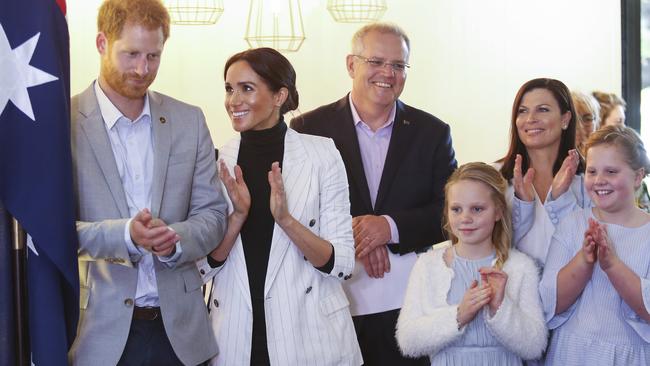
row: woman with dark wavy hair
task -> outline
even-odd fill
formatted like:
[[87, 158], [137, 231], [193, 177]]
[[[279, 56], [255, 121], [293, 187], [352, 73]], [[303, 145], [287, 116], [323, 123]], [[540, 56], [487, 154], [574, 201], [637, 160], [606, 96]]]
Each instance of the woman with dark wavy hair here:
[[589, 198], [584, 192], [581, 175], [577, 175], [582, 168], [581, 158], [575, 148], [576, 122], [576, 113], [569, 89], [559, 79], [540, 78], [527, 81], [519, 90], [513, 103], [509, 149], [505, 157], [499, 161], [501, 174], [512, 183], [508, 193], [513, 209], [513, 221], [515, 229], [515, 247], [534, 258], [540, 266], [544, 264], [552, 235], [559, 219], [578, 206], [582, 207], [589, 203]]
[[233, 55], [226, 63], [224, 71], [225, 89], [225, 106], [233, 127], [240, 135], [220, 149], [220, 177], [228, 196], [229, 209], [228, 228], [224, 239], [199, 267], [206, 278], [214, 277], [210, 304], [210, 315], [220, 352], [211, 362], [215, 365], [360, 365], [362, 361], [347, 300], [340, 282], [349, 278], [354, 265], [354, 252], [347, 179], [343, 162], [331, 139], [300, 134], [287, 127], [282, 115], [298, 107], [295, 71], [287, 59], [272, 48], [256, 48]]

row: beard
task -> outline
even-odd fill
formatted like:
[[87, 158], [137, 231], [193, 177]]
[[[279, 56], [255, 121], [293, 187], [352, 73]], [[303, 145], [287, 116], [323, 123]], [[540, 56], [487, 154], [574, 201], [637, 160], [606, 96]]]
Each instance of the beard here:
[[[140, 76], [134, 73], [121, 73], [110, 60], [107, 60], [101, 64], [101, 74], [103, 76], [109, 87], [122, 96], [131, 99], [139, 99], [144, 96], [148, 88], [154, 81], [156, 74], [154, 73], [150, 73], [143, 77]], [[130, 84], [128, 80], [136, 81], [138, 84]]]

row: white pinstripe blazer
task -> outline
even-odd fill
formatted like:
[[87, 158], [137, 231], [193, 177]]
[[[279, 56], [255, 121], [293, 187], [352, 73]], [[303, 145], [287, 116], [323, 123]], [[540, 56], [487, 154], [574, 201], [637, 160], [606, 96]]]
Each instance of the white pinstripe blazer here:
[[[334, 267], [328, 275], [313, 267], [277, 224], [274, 228], [264, 290], [267, 339], [271, 365], [285, 366], [332, 365], [361, 365], [362, 359], [349, 309], [349, 304], [340, 282], [349, 278], [354, 266], [354, 254], [347, 180], [343, 162], [331, 139], [300, 134], [289, 128], [285, 138], [285, 147], [282, 173], [290, 213], [306, 227], [333, 245], [335, 254]], [[250, 363], [252, 324], [252, 310], [246, 265], [240, 236], [223, 266], [212, 270], [205, 261], [198, 262], [206, 280], [214, 275], [210, 317], [221, 353], [211, 361], [213, 365], [246, 365]], [[236, 137], [218, 151], [231, 171], [237, 161], [240, 139]], [[233, 204], [228, 200], [230, 213]]]

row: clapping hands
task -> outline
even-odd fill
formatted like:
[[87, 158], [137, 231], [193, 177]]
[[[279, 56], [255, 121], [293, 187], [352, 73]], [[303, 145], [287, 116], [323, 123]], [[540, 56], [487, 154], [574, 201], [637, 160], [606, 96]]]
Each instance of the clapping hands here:
[[597, 232], [597, 226], [599, 225], [594, 219], [589, 219], [589, 226], [584, 235], [583, 245], [581, 249], [580, 254], [584, 262], [588, 264], [594, 264], [597, 260], [597, 246], [596, 242], [594, 238]]
[[515, 160], [515, 165], [513, 173], [513, 185], [516, 197], [523, 201], [530, 202], [534, 200], [535, 195], [534, 191], [533, 182], [535, 174], [535, 170], [532, 168], [528, 168], [524, 175], [522, 171], [522, 163], [523, 157], [519, 154], [517, 154]]
[[287, 199], [281, 170], [279, 162], [273, 162], [270, 170], [268, 173], [268, 180], [271, 188], [270, 201], [270, 210], [275, 221], [283, 228], [289, 224], [293, 219], [288, 209]]
[[484, 283], [479, 286], [478, 281], [474, 280], [464, 295], [462, 300], [458, 307], [458, 312], [457, 319], [459, 327], [463, 327], [473, 320], [480, 309], [491, 301], [491, 287], [486, 283]]
[[597, 261], [603, 271], [607, 271], [620, 260], [616, 253], [611, 241], [607, 233], [606, 225], [600, 223], [595, 220], [590, 218], [589, 221], [589, 226], [585, 232], [583, 246], [581, 251], [583, 258], [587, 263], [592, 264]]
[[481, 282], [491, 288], [490, 295], [491, 293], [489, 304], [490, 314], [493, 316], [502, 304], [505, 294], [505, 290], [508, 278], [508, 275], [502, 270], [498, 269], [495, 267], [483, 267], [478, 270], [481, 275]]
[[460, 326], [464, 326], [473, 320], [480, 309], [487, 305], [490, 311], [490, 315], [493, 316], [501, 305], [505, 295], [505, 290], [508, 278], [508, 275], [503, 271], [494, 267], [483, 267], [478, 270], [481, 276], [481, 285], [475, 280], [471, 283], [469, 288], [465, 293], [458, 309], [458, 322]]
[[576, 149], [571, 149], [568, 153], [559, 170], [556, 174], [552, 182], [551, 189], [551, 198], [556, 199], [569, 189], [576, 173], [580, 162], [580, 157]]
[[153, 217], [149, 209], [145, 208], [136, 214], [136, 215], [131, 221], [129, 231], [132, 241], [137, 245], [149, 251], [158, 256], [167, 256], [172, 255], [175, 251], [175, 245], [181, 239], [179, 235], [161, 219]]
[[244, 180], [242, 171], [239, 165], [235, 165], [233, 171], [235, 177], [231, 176], [224, 161], [220, 159], [219, 164], [219, 175], [227, 191], [227, 193], [233, 205], [233, 215], [242, 222], [247, 218], [251, 204], [251, 197], [247, 186]]
[[[571, 149], [568, 153], [559, 170], [554, 177], [551, 186], [551, 198], [556, 199], [568, 190], [572, 183], [580, 162], [580, 157], [576, 149]], [[515, 164], [513, 172], [513, 185], [516, 197], [523, 201], [533, 201], [535, 197], [533, 183], [535, 175], [535, 170], [529, 167], [525, 173], [522, 171], [523, 159], [519, 153], [515, 159]]]

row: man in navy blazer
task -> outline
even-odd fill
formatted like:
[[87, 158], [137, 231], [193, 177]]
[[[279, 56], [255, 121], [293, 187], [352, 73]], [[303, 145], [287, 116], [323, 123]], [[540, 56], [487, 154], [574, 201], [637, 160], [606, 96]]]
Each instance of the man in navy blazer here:
[[343, 158], [348, 176], [357, 262], [355, 270], [344, 286], [351, 303], [351, 310], [365, 365], [428, 365], [427, 359], [407, 359], [400, 354], [394, 336], [396, 321], [403, 301], [409, 274], [416, 259], [416, 252], [443, 240], [441, 222], [444, 199], [444, 186], [448, 177], [457, 166], [448, 125], [432, 115], [407, 105], [398, 100], [406, 80], [410, 48], [409, 39], [399, 27], [391, 24], [377, 23], [367, 25], [356, 32], [352, 40], [352, 52], [346, 59], [348, 73], [353, 80], [352, 91], [341, 99], [295, 118], [290, 126], [300, 132], [329, 137], [333, 139]]

